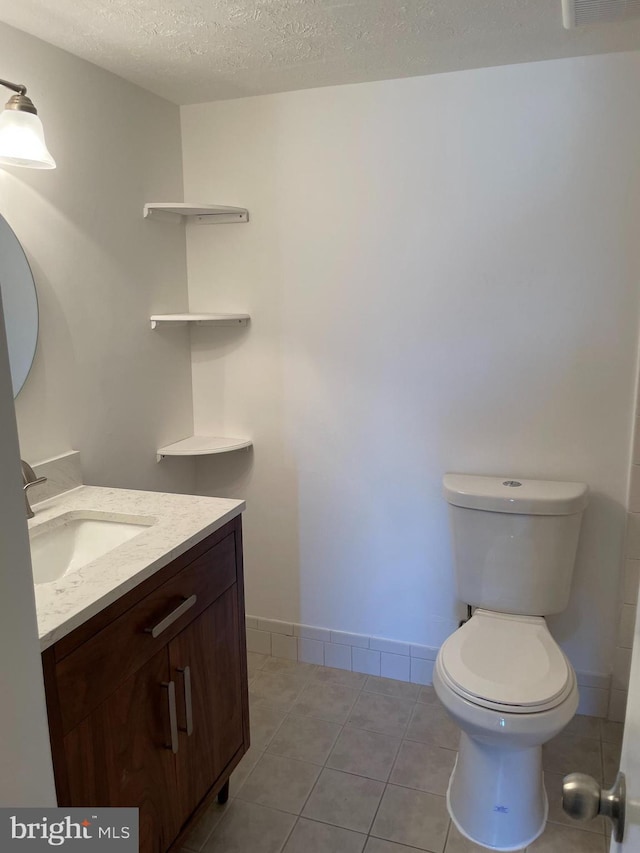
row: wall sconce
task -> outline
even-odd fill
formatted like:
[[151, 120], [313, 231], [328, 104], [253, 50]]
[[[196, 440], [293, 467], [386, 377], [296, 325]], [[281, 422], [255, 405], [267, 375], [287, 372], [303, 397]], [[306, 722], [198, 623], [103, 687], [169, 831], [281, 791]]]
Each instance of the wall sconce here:
[[26, 86], [0, 79], [0, 84], [16, 93], [9, 100], [0, 116], [0, 165], [20, 166], [41, 169], [55, 169], [56, 164], [45, 143], [43, 127], [33, 103], [26, 93]]

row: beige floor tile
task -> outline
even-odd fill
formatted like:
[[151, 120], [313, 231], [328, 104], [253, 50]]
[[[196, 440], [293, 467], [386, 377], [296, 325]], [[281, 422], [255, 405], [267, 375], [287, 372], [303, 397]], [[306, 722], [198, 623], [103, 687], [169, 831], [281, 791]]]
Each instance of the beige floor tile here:
[[409, 700], [377, 694], [362, 692], [358, 697], [348, 721], [348, 725], [392, 736], [400, 737], [404, 735], [408, 723], [415, 703]]
[[268, 656], [256, 653], [248, 652], [247, 655], [248, 675], [250, 679], [263, 667], [265, 662], [268, 660]]
[[[481, 853], [485, 849], [466, 840], [448, 819], [444, 797], [459, 740], [459, 732], [442, 707], [433, 688], [249, 653], [248, 662], [253, 678], [251, 689], [251, 725], [252, 747], [231, 776], [231, 801], [221, 808], [214, 799], [181, 843], [185, 853], [392, 853], [409, 853], [418, 849], [439, 853]], [[576, 716], [565, 730], [544, 748], [545, 782], [549, 798], [549, 822], [544, 834], [528, 848], [527, 853], [604, 853], [608, 843], [603, 819], [577, 826], [560, 808], [562, 775], [573, 771], [587, 772], [610, 785], [618, 768], [623, 725], [587, 716]]]
[[367, 680], [363, 688], [364, 691], [374, 693], [415, 701], [420, 691], [420, 686], [418, 685], [393, 679], [374, 676], [368, 676]]
[[244, 783], [257, 762], [262, 756], [263, 752], [252, 745], [240, 762], [232, 773], [230, 779], [230, 796], [234, 797], [240, 788]]
[[575, 735], [599, 739], [601, 735], [601, 719], [597, 717], [582, 715], [575, 715], [562, 732], [568, 735]]
[[411, 848], [403, 845], [377, 838], [369, 837], [365, 848], [364, 853], [415, 853], [415, 848]]
[[621, 744], [607, 743], [602, 743], [603, 780], [604, 786], [608, 787], [612, 786], [615, 781], [620, 766], [621, 748]]
[[604, 834], [604, 819], [599, 817], [591, 821], [580, 823], [579, 825], [563, 811], [561, 803], [562, 795], [562, 785], [563, 775], [545, 772], [544, 777], [549, 804], [549, 811], [548, 820], [553, 823], [557, 823], [574, 828], [580, 828], [584, 830]]
[[600, 742], [595, 739], [562, 733], [543, 745], [543, 766], [545, 770], [563, 775], [574, 772], [579, 772], [592, 775], [600, 782], [602, 775], [601, 752]]
[[406, 737], [410, 740], [431, 743], [441, 747], [458, 750], [460, 732], [440, 704], [424, 704], [418, 703], [414, 708], [411, 721], [407, 730]]
[[454, 751], [431, 744], [413, 742], [404, 740], [401, 746], [389, 780], [391, 783], [424, 791], [445, 796], [451, 773], [455, 763], [456, 755]]
[[282, 853], [361, 853], [366, 841], [366, 835], [349, 830], [307, 819], [301, 818], [296, 825]]
[[294, 673], [306, 682], [312, 678], [317, 667], [312, 664], [303, 663], [281, 658], [267, 657], [262, 668], [264, 672]]
[[443, 853], [449, 820], [444, 797], [396, 786], [389, 784], [386, 789], [371, 831], [373, 836], [436, 853]]
[[388, 778], [400, 745], [400, 739], [377, 733], [346, 726], [341, 733], [326, 763], [328, 767], [386, 782]]
[[293, 708], [293, 714], [314, 717], [331, 722], [345, 723], [356, 700], [360, 694], [358, 690], [332, 683], [316, 683], [312, 682], [307, 685], [301, 693]]
[[623, 732], [624, 728], [623, 723], [606, 720], [602, 719], [601, 722], [601, 740], [604, 742], [613, 743], [621, 745], [622, 743]]
[[299, 814], [319, 775], [321, 768], [316, 765], [265, 753], [260, 759], [236, 795], [239, 800], [251, 802], [292, 813]]
[[440, 701], [433, 687], [429, 685], [421, 687], [417, 697], [417, 701], [423, 704], [432, 704], [441, 705]]
[[[487, 848], [474, 843], [461, 834], [452, 822], [451, 823], [445, 849], [445, 853], [486, 853]], [[523, 849], [520, 853], [525, 853]]]
[[384, 784], [374, 780], [325, 768], [322, 772], [314, 789], [303, 810], [303, 816], [367, 834], [372, 822], [384, 790]]
[[307, 681], [306, 675], [294, 672], [276, 671], [266, 671], [262, 669], [256, 674], [249, 688], [250, 703], [281, 708], [287, 710], [293, 705]]
[[321, 683], [333, 683], [359, 690], [363, 687], [366, 682], [368, 675], [335, 668], [318, 666], [312, 677], [313, 681]]
[[597, 833], [587, 832], [583, 830], [566, 827], [556, 824], [547, 824], [546, 831], [527, 848], [527, 853], [604, 853], [605, 847], [605, 837]]
[[269, 745], [267, 752], [322, 765], [326, 760], [341, 730], [341, 725], [310, 717], [288, 715]]
[[224, 805], [218, 804], [217, 797], [213, 797], [199, 817], [197, 821], [193, 823], [188, 832], [183, 838], [181, 843], [184, 848], [193, 851], [200, 851], [215, 828], [229, 809], [232, 801], [230, 800]]
[[228, 811], [215, 829], [203, 848], [206, 853], [257, 853], [279, 853], [296, 821], [295, 816], [258, 805], [234, 800], [230, 805]]
[[250, 708], [250, 735], [252, 748], [254, 747], [259, 751], [264, 751], [270, 742], [287, 715], [285, 710], [253, 703]]

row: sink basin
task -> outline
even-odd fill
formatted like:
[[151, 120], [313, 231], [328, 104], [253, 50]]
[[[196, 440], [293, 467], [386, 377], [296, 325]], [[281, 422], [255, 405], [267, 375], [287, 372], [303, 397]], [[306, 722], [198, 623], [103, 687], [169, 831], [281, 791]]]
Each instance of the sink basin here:
[[34, 583], [39, 584], [51, 583], [93, 561], [141, 533], [155, 522], [153, 518], [86, 512], [70, 512], [30, 529], [30, 545]]

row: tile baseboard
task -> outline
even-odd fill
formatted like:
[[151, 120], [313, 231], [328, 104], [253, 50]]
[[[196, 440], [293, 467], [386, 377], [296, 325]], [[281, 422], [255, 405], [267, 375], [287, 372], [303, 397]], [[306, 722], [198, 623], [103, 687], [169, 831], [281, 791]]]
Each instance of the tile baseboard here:
[[246, 616], [247, 646], [249, 651], [302, 662], [393, 678], [418, 684], [427, 685], [432, 683], [433, 666], [438, 652], [438, 647], [409, 643], [270, 619], [253, 616]]
[[[415, 644], [287, 622], [253, 616], [246, 617], [248, 651], [301, 662], [342, 669], [424, 685], [433, 684], [433, 670], [439, 647]], [[577, 714], [613, 719], [620, 718], [622, 701], [612, 701], [611, 676], [588, 672], [576, 672], [580, 698]]]

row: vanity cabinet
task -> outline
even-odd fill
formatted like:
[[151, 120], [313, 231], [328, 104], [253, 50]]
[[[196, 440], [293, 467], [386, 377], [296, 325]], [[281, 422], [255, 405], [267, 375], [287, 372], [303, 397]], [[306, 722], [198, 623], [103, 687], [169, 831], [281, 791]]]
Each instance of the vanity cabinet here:
[[140, 809], [140, 852], [165, 853], [206, 794], [227, 795], [229, 775], [249, 746], [249, 731], [242, 563], [241, 524], [239, 516], [42, 653], [58, 802], [62, 806], [134, 806]]

